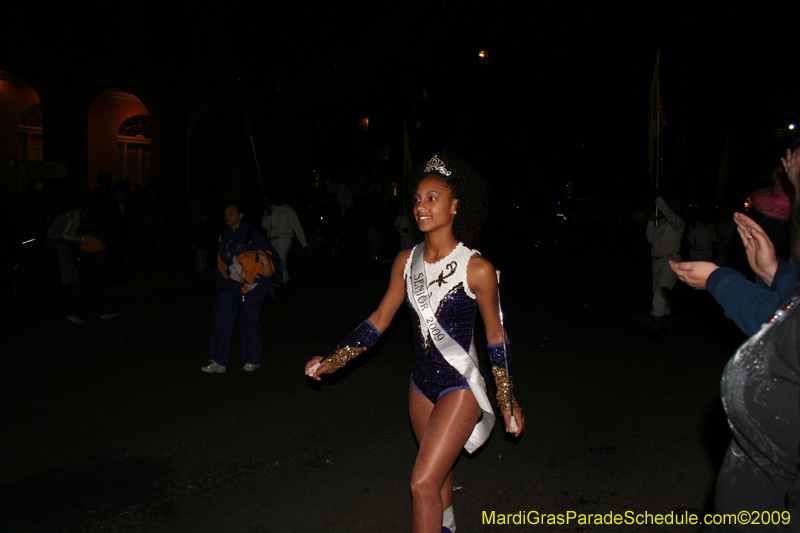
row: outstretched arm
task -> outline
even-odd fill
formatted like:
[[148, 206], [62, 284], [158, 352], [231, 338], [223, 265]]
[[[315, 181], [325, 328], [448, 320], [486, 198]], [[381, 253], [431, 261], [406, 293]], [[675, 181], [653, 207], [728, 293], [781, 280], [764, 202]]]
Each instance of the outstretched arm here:
[[667, 221], [672, 227], [681, 232], [685, 230], [685, 222], [674, 212], [666, 201], [660, 195], [655, 201], [657, 207], [664, 215]]
[[782, 299], [779, 291], [760, 286], [746, 279], [744, 275], [730, 268], [719, 268], [708, 278], [707, 287], [709, 292], [723, 308], [726, 317], [731, 318], [745, 334], [750, 336], [758, 332], [762, 324], [768, 321], [780, 304]]
[[[470, 290], [475, 294], [480, 312], [486, 329], [486, 335], [491, 357], [493, 351], [508, 350], [508, 333], [505, 334], [505, 348], [503, 344], [504, 338], [503, 330], [500, 320], [498, 298], [498, 284], [495, 270], [491, 262], [480, 256], [476, 255], [469, 262], [468, 266], [467, 279]], [[506, 374], [506, 369], [493, 360], [493, 372], [498, 390], [498, 401], [500, 402], [507, 432], [512, 432], [511, 411], [503, 406], [514, 404], [513, 415], [516, 421], [517, 429], [514, 436], [519, 436], [524, 428], [524, 415], [521, 408], [517, 406], [513, 391], [513, 380], [511, 376]]]
[[677, 262], [670, 259], [669, 264], [680, 280], [692, 287], [699, 290], [705, 290], [707, 281], [711, 273], [720, 267], [713, 263], [704, 261], [688, 262]]
[[[369, 316], [368, 320], [380, 336], [388, 328], [395, 314], [404, 300], [404, 291], [405, 281], [403, 275], [405, 265], [411, 252], [411, 249], [400, 251], [394, 262], [391, 273], [389, 286], [377, 309]], [[324, 358], [317, 356], [307, 362], [304, 370], [305, 374], [314, 379], [319, 381], [322, 375], [330, 369], [326, 363], [319, 364], [313, 373], [309, 374], [310, 369], [321, 362]]]
[[680, 262], [670, 261], [670, 265], [681, 280], [699, 290], [708, 290], [722, 307], [727, 317], [733, 320], [742, 331], [749, 336], [757, 332], [762, 324], [769, 319], [782, 300], [781, 291], [761, 287], [747, 280], [741, 273], [729, 268], [722, 268], [711, 262]]

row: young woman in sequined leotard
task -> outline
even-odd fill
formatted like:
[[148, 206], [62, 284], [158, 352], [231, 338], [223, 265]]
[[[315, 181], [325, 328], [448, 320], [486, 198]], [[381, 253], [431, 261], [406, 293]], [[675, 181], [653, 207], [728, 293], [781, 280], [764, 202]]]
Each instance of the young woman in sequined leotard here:
[[[449, 153], [443, 152], [431, 159], [415, 180], [414, 213], [419, 229], [425, 236], [424, 261], [431, 301], [439, 323], [456, 342], [468, 351], [471, 343], [476, 309], [480, 311], [485, 327], [490, 354], [503, 353], [504, 336], [499, 317], [496, 273], [490, 262], [460, 242], [474, 239], [486, 215], [484, 184], [471, 168]], [[413, 532], [436, 533], [456, 530], [452, 509], [453, 476], [452, 468], [462, 448], [467, 442], [481, 416], [481, 409], [465, 378], [444, 359], [426, 329], [419, 328], [420, 318], [412, 307], [412, 315], [418, 327], [415, 333], [415, 362], [409, 392], [409, 414], [420, 449], [412, 472]], [[407, 300], [407, 284], [412, 250], [403, 250], [393, 263], [389, 287], [376, 311], [331, 355], [325, 358], [315, 357], [306, 364], [305, 373], [319, 381], [321, 374], [332, 372], [373, 344], [381, 333], [387, 329], [400, 306]], [[493, 359], [493, 369], [498, 385], [498, 395], [507, 432], [511, 432], [511, 404], [518, 428], [514, 433], [518, 437], [524, 428], [524, 417], [511, 392], [511, 380]]]

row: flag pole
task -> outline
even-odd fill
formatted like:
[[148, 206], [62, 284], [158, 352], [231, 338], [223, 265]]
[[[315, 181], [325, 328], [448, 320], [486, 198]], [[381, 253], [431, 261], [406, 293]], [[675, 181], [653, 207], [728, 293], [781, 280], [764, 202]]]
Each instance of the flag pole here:
[[249, 136], [257, 171], [257, 173], [261, 187], [262, 191], [262, 195], [264, 202], [265, 207], [269, 207], [267, 202], [264, 185], [256, 153], [254, 144], [253, 136], [251, 132]]
[[[657, 54], [655, 63], [653, 80], [651, 90], [651, 100], [650, 104], [651, 110], [649, 140], [650, 144], [648, 148], [650, 156], [650, 172], [655, 174], [655, 189], [658, 190], [660, 185], [660, 178], [659, 174], [660, 166], [660, 131], [662, 127], [661, 118], [662, 113], [660, 95], [660, 50], [657, 50]], [[658, 227], [658, 207], [656, 207], [654, 224]], [[655, 150], [653, 150], [653, 141], [655, 141]]]
[[[659, 188], [659, 155], [660, 142], [659, 144], [660, 136], [660, 113], [658, 110], [658, 104], [660, 101], [660, 79], [656, 83], [656, 122], [657, 124], [656, 131], [655, 167], [655, 188], [657, 192]], [[656, 206], [655, 217], [655, 226], [658, 227], [658, 206]], [[657, 53], [657, 62], [659, 62], [660, 54], [660, 49]], [[658, 64], [656, 68], [660, 71]], [[659, 73], [660, 78], [660, 72]]]
[[251, 125], [245, 101], [243, 83], [241, 78], [236, 78], [239, 84], [241, 104], [242, 104], [242, 113], [245, 129], [246, 132], [249, 138], [259, 181], [261, 187], [265, 208], [269, 208], [266, 197], [265, 189], [255, 148]]
[[[656, 180], [656, 191], [659, 187], [659, 166], [660, 156], [659, 152], [660, 128], [661, 130], [660, 119], [661, 114], [659, 109], [660, 99], [660, 65], [657, 65], [658, 74], [659, 78], [656, 82], [656, 113], [657, 117], [656, 140], [655, 168]], [[660, 49], [657, 52], [657, 63], [660, 63]]]

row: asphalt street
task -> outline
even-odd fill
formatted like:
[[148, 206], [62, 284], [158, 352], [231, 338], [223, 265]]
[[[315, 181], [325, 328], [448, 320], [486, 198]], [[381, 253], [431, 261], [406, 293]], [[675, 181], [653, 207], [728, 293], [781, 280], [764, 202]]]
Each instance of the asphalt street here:
[[[100, 309], [80, 327], [66, 321], [79, 293], [54, 287], [22, 294], [5, 312], [2, 387], [3, 412], [0, 451], [5, 459], [0, 474], [0, 530], [7, 532], [96, 532], [243, 533], [409, 531], [412, 506], [408, 486], [416, 449], [407, 414], [411, 343], [409, 313], [403, 308], [377, 347], [318, 385], [303, 377], [303, 365], [312, 355], [324, 355], [376, 307], [388, 282], [389, 264], [363, 266], [341, 265], [324, 275], [295, 278], [292, 296], [265, 304], [263, 320], [266, 343], [262, 367], [251, 374], [240, 370], [237, 327], [227, 374], [206, 375], [199, 370], [207, 359], [214, 287], [205, 279], [176, 283], [140, 281], [134, 287], [115, 287], [123, 313], [113, 320], [99, 321]], [[699, 527], [630, 525], [590, 526], [577, 524], [508, 526], [497, 524], [500, 515], [635, 513], [700, 515], [711, 509], [714, 481], [729, 435], [719, 399], [719, 379], [726, 360], [744, 338], [707, 295], [680, 286], [675, 292], [676, 317], [670, 334], [654, 340], [645, 335], [650, 304], [647, 247], [610, 253], [599, 243], [595, 252], [579, 247], [505, 263], [502, 288], [507, 327], [513, 342], [517, 393], [526, 413], [527, 427], [521, 439], [506, 438], [499, 426], [485, 447], [471, 457], [464, 452], [457, 463], [455, 504], [458, 532], [526, 531], [699, 531]], [[479, 326], [475, 342], [485, 346]]]

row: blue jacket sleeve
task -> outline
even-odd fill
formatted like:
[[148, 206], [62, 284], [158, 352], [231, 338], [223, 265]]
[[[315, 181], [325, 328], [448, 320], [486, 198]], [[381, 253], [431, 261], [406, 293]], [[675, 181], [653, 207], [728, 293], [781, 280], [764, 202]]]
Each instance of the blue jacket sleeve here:
[[800, 266], [796, 266], [782, 259], [778, 258], [778, 267], [773, 278], [772, 287], [779, 293], [780, 297], [779, 305], [787, 303], [800, 292]]
[[714, 271], [709, 277], [706, 285], [707, 289], [723, 308], [726, 317], [731, 318], [746, 335], [751, 336], [760, 330], [761, 325], [769, 320], [782, 301], [780, 292], [771, 288], [762, 287], [746, 279], [744, 275], [733, 269], [723, 267]]

